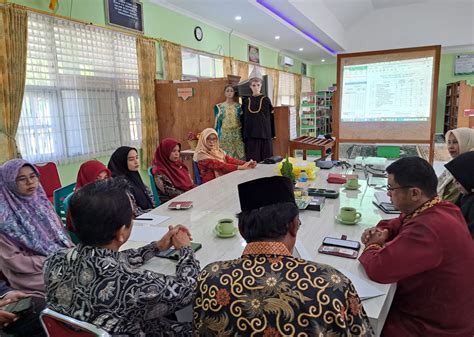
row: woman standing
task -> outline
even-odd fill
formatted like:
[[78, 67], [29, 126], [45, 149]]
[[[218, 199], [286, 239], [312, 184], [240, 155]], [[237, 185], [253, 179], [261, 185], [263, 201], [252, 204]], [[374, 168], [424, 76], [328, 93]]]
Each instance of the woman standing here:
[[34, 165], [22, 159], [14, 159], [7, 162], [0, 167], [0, 269], [6, 277], [12, 288], [21, 289], [26, 292], [44, 295], [43, 263], [49, 254], [59, 249], [73, 246], [59, 218], [39, 182], [39, 173]]
[[242, 129], [241, 120], [242, 112], [240, 104], [234, 101], [235, 92], [232, 85], [226, 85], [224, 91], [226, 102], [216, 104], [214, 108], [215, 124], [215, 130], [217, 131], [221, 148], [226, 151], [226, 153], [235, 158], [240, 159], [245, 159], [244, 145], [242, 139]]
[[124, 177], [131, 185], [131, 196], [136, 207], [133, 215], [138, 216], [149, 211], [154, 207], [152, 193], [145, 185], [140, 177], [139, 170], [140, 166], [137, 149], [126, 146], [121, 146], [112, 155], [109, 161], [108, 165], [113, 177]]

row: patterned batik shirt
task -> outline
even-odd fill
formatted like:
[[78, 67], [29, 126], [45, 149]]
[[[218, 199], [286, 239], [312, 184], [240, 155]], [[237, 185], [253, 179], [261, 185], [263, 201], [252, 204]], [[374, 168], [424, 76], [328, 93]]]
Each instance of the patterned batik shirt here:
[[103, 248], [80, 245], [68, 250], [61, 250], [49, 256], [45, 264], [44, 273], [48, 307], [62, 314], [91, 323], [115, 335], [146, 336], [191, 336], [191, 323], [184, 324], [163, 317], [191, 303], [193, 291], [200, 268], [191, 247], [185, 247], [180, 250], [181, 257], [176, 266], [176, 277], [163, 275], [150, 271], [137, 268], [154, 256], [157, 251], [153, 243], [138, 249], [131, 249], [119, 252]]
[[286, 247], [281, 242], [254, 242], [247, 245], [241, 258], [231, 261], [210, 263], [199, 275], [195, 294], [193, 319], [194, 331], [197, 336], [321, 336], [328, 337], [351, 336], [374, 336], [373, 331], [354, 287], [349, 279], [332, 267], [292, 257]]

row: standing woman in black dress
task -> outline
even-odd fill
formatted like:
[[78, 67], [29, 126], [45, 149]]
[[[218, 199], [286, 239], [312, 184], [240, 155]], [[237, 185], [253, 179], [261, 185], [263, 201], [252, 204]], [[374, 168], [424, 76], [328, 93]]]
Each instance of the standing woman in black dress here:
[[263, 80], [256, 76], [250, 79], [249, 84], [253, 94], [249, 97], [244, 97], [242, 104], [243, 115], [242, 122], [243, 137], [245, 146], [246, 160], [254, 160], [259, 162], [273, 155], [272, 142], [274, 135], [273, 112], [273, 107], [269, 98], [261, 93]]

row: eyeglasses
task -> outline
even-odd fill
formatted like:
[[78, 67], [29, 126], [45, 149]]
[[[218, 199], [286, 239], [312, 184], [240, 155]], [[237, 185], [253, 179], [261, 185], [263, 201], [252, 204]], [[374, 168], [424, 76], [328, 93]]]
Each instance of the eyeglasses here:
[[38, 176], [35, 174], [33, 174], [28, 177], [24, 176], [17, 179], [16, 180], [17, 183], [23, 184], [25, 185], [29, 183], [29, 181], [36, 182], [38, 180]]
[[390, 184], [386, 185], [387, 192], [388, 191], [393, 191], [398, 189], [411, 188], [416, 187], [414, 186], [405, 186], [393, 187]]

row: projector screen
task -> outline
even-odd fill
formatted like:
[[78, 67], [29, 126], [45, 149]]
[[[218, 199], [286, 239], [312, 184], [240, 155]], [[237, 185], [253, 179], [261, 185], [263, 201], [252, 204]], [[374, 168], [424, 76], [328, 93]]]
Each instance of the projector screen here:
[[411, 142], [430, 142], [432, 135], [435, 118], [437, 85], [439, 64], [439, 46], [408, 49], [338, 55], [338, 100], [337, 109], [335, 114], [338, 124], [335, 128], [338, 138], [344, 142], [355, 141], [404, 143]]

